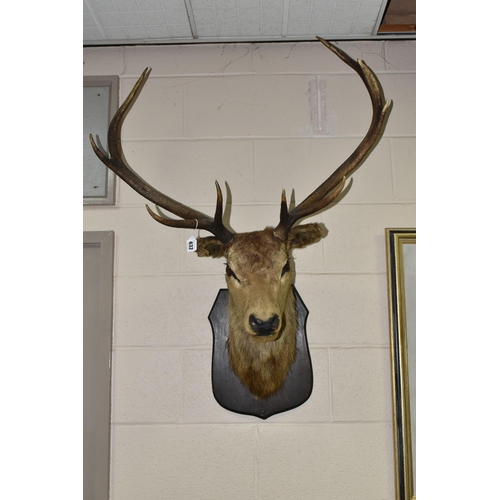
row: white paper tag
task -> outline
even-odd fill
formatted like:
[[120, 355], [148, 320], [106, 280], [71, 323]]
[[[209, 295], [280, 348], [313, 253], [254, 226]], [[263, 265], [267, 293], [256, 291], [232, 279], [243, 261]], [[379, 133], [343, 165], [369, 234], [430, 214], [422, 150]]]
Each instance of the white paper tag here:
[[197, 241], [195, 237], [193, 236], [192, 236], [187, 240], [186, 245], [187, 243], [187, 252], [195, 252], [197, 249]]

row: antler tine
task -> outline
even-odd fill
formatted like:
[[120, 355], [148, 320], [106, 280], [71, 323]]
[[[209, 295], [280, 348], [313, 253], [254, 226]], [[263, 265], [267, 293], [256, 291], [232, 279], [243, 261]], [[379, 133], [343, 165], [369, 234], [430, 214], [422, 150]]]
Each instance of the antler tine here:
[[288, 219], [289, 215], [288, 207], [287, 206], [287, 202], [285, 189], [283, 189], [282, 192], [281, 202], [280, 217], [280, 225], [281, 223], [285, 224]]
[[206, 230], [211, 233], [224, 244], [228, 244], [234, 236], [234, 233], [224, 226], [222, 219], [222, 193], [219, 185], [216, 181], [217, 199], [215, 218], [211, 217], [179, 202], [160, 192], [138, 176], [130, 167], [122, 150], [121, 137], [121, 130], [125, 118], [138, 97], [152, 69], [146, 68], [128, 96], [111, 121], [108, 131], [108, 146], [110, 153], [109, 157], [97, 146], [91, 133], [90, 142], [95, 153], [103, 163], [139, 194], [156, 205], [176, 215], [182, 219], [173, 219], [155, 214], [146, 206], [151, 216], [159, 222], [170, 227], [187, 228], [197, 228]]
[[324, 45], [359, 74], [369, 93], [372, 104], [373, 112], [372, 120], [367, 133], [356, 149], [343, 164], [301, 203], [283, 217], [283, 200], [280, 218], [280, 222], [274, 231], [279, 238], [286, 239], [289, 231], [298, 220], [318, 212], [330, 204], [342, 191], [346, 179], [362, 162], [366, 158], [381, 135], [391, 104], [391, 100], [385, 100], [382, 87], [372, 70], [361, 60], [356, 61], [343, 51], [321, 38], [317, 37]]
[[217, 198], [215, 216], [208, 228], [205, 224], [203, 220], [196, 219], [175, 219], [165, 216], [161, 216], [153, 212], [147, 204], [146, 207], [149, 214], [158, 222], [170, 227], [182, 228], [203, 229], [207, 230], [216, 236], [219, 240], [225, 244], [229, 243], [234, 235], [231, 231], [226, 237], [224, 232], [228, 231], [224, 226], [222, 217], [223, 213], [223, 198], [221, 189], [219, 183], [215, 181], [217, 192]]
[[[175, 219], [165, 216], [166, 215], [161, 216], [153, 212], [147, 204], [145, 205], [150, 215], [157, 221], [170, 227], [183, 228], [204, 229], [209, 231], [215, 235], [221, 233], [225, 229], [222, 218], [222, 209], [223, 201], [221, 189], [217, 181], [216, 180], [217, 197], [215, 217], [212, 219], [205, 215], [205, 217], [213, 222], [208, 226], [204, 223], [203, 219]], [[226, 240], [219, 238], [222, 242], [229, 243], [230, 239]], [[231, 232], [231, 239], [234, 234]]]

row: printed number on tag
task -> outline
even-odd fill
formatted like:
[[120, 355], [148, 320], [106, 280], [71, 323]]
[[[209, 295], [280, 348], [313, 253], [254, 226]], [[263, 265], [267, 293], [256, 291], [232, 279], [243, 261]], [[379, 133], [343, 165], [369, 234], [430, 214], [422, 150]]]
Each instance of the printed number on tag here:
[[197, 249], [197, 241], [195, 237], [193, 236], [191, 236], [187, 241], [187, 252], [195, 252]]

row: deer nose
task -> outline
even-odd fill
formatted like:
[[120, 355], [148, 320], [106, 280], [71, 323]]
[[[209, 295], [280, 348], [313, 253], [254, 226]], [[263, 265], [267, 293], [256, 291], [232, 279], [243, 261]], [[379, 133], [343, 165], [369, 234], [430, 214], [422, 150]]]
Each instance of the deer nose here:
[[271, 317], [267, 320], [262, 320], [258, 318], [252, 313], [249, 318], [249, 324], [253, 331], [257, 333], [257, 336], [268, 336], [274, 333], [279, 326], [280, 320], [276, 314]]

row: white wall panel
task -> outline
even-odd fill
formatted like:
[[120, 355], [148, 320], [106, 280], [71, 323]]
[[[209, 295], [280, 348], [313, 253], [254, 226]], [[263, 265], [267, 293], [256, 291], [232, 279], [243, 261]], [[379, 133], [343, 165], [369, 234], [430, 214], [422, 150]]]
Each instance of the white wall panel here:
[[[207, 318], [219, 288], [225, 287], [223, 260], [202, 259], [185, 252], [185, 240], [196, 231], [168, 229], [151, 219], [144, 208], [145, 201], [119, 181], [116, 207], [84, 209], [84, 229], [115, 231], [115, 371], [113, 391], [112, 462], [111, 467], [112, 499], [284, 499], [373, 500], [394, 498], [385, 247], [385, 227], [415, 227], [415, 43], [365, 42], [341, 43], [353, 57], [364, 57], [375, 70], [394, 106], [386, 131], [376, 150], [355, 173], [353, 187], [337, 205], [308, 220], [324, 222], [329, 235], [317, 245], [295, 252], [296, 286], [310, 312], [307, 324], [314, 374], [314, 391], [303, 406], [265, 421], [228, 412], [216, 404], [211, 391], [210, 372], [212, 333]], [[278, 223], [280, 189], [295, 190], [296, 202], [309, 193], [358, 145], [370, 122], [370, 104], [359, 78], [319, 43], [105, 48], [84, 49], [85, 75], [116, 74], [122, 76], [121, 102], [146, 65], [154, 70], [123, 129], [124, 148], [138, 173], [174, 197], [212, 215], [215, 199], [214, 179], [230, 184], [232, 227], [248, 232]], [[213, 3], [205, 4], [213, 27], [215, 23]], [[323, 106], [328, 116], [324, 122], [315, 113]], [[336, 16], [349, 5], [337, 2]], [[238, 2], [240, 20], [245, 4]]]

